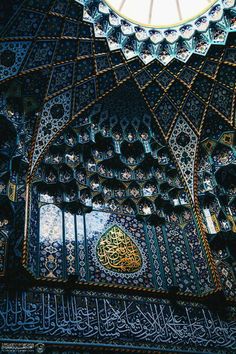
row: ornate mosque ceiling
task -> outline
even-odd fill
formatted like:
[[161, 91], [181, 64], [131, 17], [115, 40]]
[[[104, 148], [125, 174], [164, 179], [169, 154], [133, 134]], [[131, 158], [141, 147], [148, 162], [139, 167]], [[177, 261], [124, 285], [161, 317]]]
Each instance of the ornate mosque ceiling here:
[[206, 55], [209, 49], [211, 44], [223, 45], [226, 41], [228, 33], [235, 30], [235, 0], [203, 0], [199, 1], [179, 0], [164, 1], [159, 0], [145, 1], [125, 0], [94, 1], [86, 0], [76, 0], [85, 6], [84, 11], [84, 20], [94, 24], [95, 37], [106, 37], [110, 50], [122, 49], [124, 56], [128, 59], [138, 56], [146, 64], [156, 59], [165, 65], [175, 58], [185, 63], [193, 53], [200, 55]]
[[187, 2], [186, 0], [178, 1], [176, 0], [168, 2], [155, 0], [151, 1], [139, 1], [139, 4], [134, 0], [105, 0], [105, 2], [111, 10], [120, 15], [122, 18], [139, 25], [151, 28], [163, 28], [174, 27], [188, 22], [195, 18], [198, 18], [209, 10], [212, 6], [216, 4], [217, 0], [203, 0], [196, 2]]
[[[103, 104], [105, 97], [119, 93], [120, 97], [129, 97], [129, 107], [144, 105], [146, 112], [154, 119], [158, 133], [169, 145], [173, 155], [180, 167], [187, 186], [192, 197], [194, 193], [194, 165], [198, 142], [202, 137], [204, 127], [208, 125], [213, 129], [220, 122], [230, 129], [234, 126], [235, 112], [235, 64], [236, 52], [235, 35], [230, 33], [224, 46], [211, 45], [206, 56], [192, 55], [186, 64], [174, 59], [165, 66], [156, 59], [147, 65], [137, 56], [128, 60], [120, 48], [110, 52], [107, 38], [98, 38], [93, 24], [84, 20], [86, 7], [73, 1], [13, 1], [6, 5], [2, 4], [3, 14], [1, 28], [0, 54], [1, 86], [12, 80], [12, 91], [15, 81], [20, 88], [28, 109], [38, 105], [40, 112], [37, 117], [31, 154], [30, 173], [32, 175], [48, 146], [68, 124], [82, 115], [88, 115], [98, 108], [97, 104]], [[230, 14], [234, 14], [232, 2], [222, 2], [229, 8]], [[120, 115], [113, 112], [113, 107], [109, 107], [108, 114]], [[88, 4], [96, 6], [97, 1]]]
[[[0, 2], [0, 240], [0, 274], [9, 286], [9, 301], [13, 299], [12, 292], [27, 288], [33, 284], [45, 284], [42, 295], [50, 301], [54, 294], [44, 290], [53, 284], [64, 289], [54, 289], [58, 297], [64, 294], [59, 316], [47, 328], [47, 312], [36, 296], [27, 295], [30, 312], [22, 296], [22, 307], [27, 323], [22, 322], [21, 314], [14, 312], [15, 305], [5, 299], [6, 309], [0, 329], [9, 325], [12, 333], [19, 330], [19, 323], [27, 339], [39, 337], [50, 341], [55, 332], [55, 322], [60, 328], [56, 338], [69, 342], [90, 336], [90, 330], [78, 331], [78, 322], [73, 322], [73, 333], [68, 331], [68, 321], [61, 320], [70, 292], [91, 289], [107, 292], [102, 297], [105, 303], [108, 291], [113, 291], [115, 308], [123, 309], [115, 292], [137, 291], [144, 295], [169, 297], [171, 314], [173, 298], [211, 302], [216, 299], [215, 306], [224, 301], [234, 302], [236, 293], [235, 280], [236, 269], [235, 238], [236, 222], [235, 187], [235, 93], [236, 69], [235, 2], [230, 0], [210, 1], [197, 18], [192, 17], [183, 25], [178, 11], [178, 26], [164, 29], [155, 22], [156, 30], [122, 19], [117, 10], [111, 11], [112, 1], [38, 0], [5, 0]], [[175, 310], [178, 316], [173, 317], [173, 331], [167, 343], [173, 349], [173, 342], [186, 346], [200, 344], [204, 351], [215, 352], [221, 353], [227, 347], [227, 352], [235, 349], [234, 327], [226, 321], [216, 326], [209, 311], [209, 318], [204, 316], [204, 327], [199, 331], [199, 322], [190, 305], [193, 322], [179, 322], [179, 306]], [[166, 342], [166, 334], [162, 334], [162, 320], [151, 334], [149, 318], [142, 330], [146, 342], [159, 340], [157, 334], [163, 336], [160, 341]], [[37, 307], [44, 325], [32, 323]], [[94, 325], [91, 341], [98, 342], [98, 326]], [[186, 323], [190, 333], [179, 332], [179, 323]], [[132, 345], [140, 340], [138, 327], [131, 340]], [[169, 311], [166, 315], [166, 328], [171, 331]], [[115, 336], [123, 336], [117, 326], [114, 330]], [[131, 316], [141, 315], [131, 307]], [[147, 306], [142, 304], [142, 313], [146, 314]], [[115, 340], [108, 334], [112, 344], [121, 342]], [[81, 305], [81, 314], [88, 308]], [[172, 1], [181, 4], [186, 0]], [[16, 307], [20, 304], [16, 295]], [[160, 309], [160, 319], [164, 312]]]

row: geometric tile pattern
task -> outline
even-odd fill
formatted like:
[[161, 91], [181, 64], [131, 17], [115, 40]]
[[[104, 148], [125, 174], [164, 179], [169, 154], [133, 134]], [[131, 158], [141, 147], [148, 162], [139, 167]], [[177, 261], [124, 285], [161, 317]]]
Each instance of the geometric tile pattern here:
[[[1, 83], [13, 77], [20, 81], [23, 95], [27, 98], [36, 94], [43, 102], [49, 102], [55, 96], [60, 96], [64, 91], [72, 90], [71, 95], [73, 101], [70, 119], [95, 102], [102, 99], [126, 81], [130, 81], [135, 83], [150, 111], [156, 118], [161, 128], [161, 134], [168, 140], [179, 114], [183, 114], [187, 121], [199, 136], [203, 133], [207, 124], [206, 120], [213, 119], [216, 124], [221, 125], [225, 122], [232, 126], [234, 117], [235, 107], [234, 97], [236, 76], [231, 68], [235, 63], [236, 44], [233, 34], [229, 34], [226, 44], [222, 46], [211, 46], [206, 56], [192, 55], [186, 63], [174, 59], [165, 66], [160, 62], [155, 60], [145, 65], [143, 61], [138, 57], [127, 59], [120, 49], [110, 51], [106, 38], [94, 36], [93, 23], [83, 22], [83, 6], [72, 0], [66, 7], [62, 1], [47, 0], [43, 2], [30, 0], [13, 5], [9, 4], [5, 14], [8, 18], [8, 23], [4, 21], [0, 28], [0, 34], [4, 41], [0, 46], [0, 59]], [[229, 9], [231, 31], [235, 26], [233, 19], [234, 11]], [[46, 120], [41, 118], [41, 125], [47, 125]], [[218, 26], [224, 27], [223, 20], [218, 22]], [[40, 125], [39, 137], [43, 128]]]
[[96, 0], [91, 2], [90, 0], [76, 0], [84, 5], [84, 20], [93, 24], [95, 36], [99, 38], [106, 38], [109, 45], [110, 50], [121, 49], [127, 60], [138, 56], [146, 65], [156, 59], [164, 65], [167, 65], [174, 58], [186, 63], [193, 53], [205, 56], [212, 44], [224, 44], [227, 38], [229, 32], [236, 30], [235, 23], [234, 0], [228, 1], [216, 1], [201, 17], [190, 20], [185, 24], [167, 28], [149, 28], [142, 25], [133, 23], [129, 19], [125, 19], [117, 12], [106, 3]]
[[71, 91], [67, 91], [57, 96], [48, 101], [44, 106], [41, 117], [41, 123], [37, 134], [34, 152], [32, 159], [32, 163], [31, 170], [32, 171], [40, 155], [43, 151], [45, 146], [46, 146], [53, 136], [57, 134], [57, 133], [63, 125], [70, 120], [72, 95]]
[[194, 168], [196, 152], [198, 142], [198, 138], [192, 129], [183, 117], [179, 116], [177, 120], [169, 140], [170, 147], [175, 157], [181, 171], [186, 184], [191, 195], [194, 201]]
[[4, 42], [0, 43], [0, 81], [1, 81], [15, 75], [19, 72], [20, 68], [21, 65], [26, 55], [31, 44], [31, 42], [29, 41], [22, 41], [20, 42]]

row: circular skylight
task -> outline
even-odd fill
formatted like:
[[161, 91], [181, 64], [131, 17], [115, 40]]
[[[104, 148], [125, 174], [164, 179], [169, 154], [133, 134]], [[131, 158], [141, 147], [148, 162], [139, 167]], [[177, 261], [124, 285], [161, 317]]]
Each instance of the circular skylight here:
[[199, 17], [215, 4], [218, 0], [104, 0], [112, 10], [125, 19], [135, 24], [147, 27], [160, 28], [165, 28], [177, 26], [186, 23]]

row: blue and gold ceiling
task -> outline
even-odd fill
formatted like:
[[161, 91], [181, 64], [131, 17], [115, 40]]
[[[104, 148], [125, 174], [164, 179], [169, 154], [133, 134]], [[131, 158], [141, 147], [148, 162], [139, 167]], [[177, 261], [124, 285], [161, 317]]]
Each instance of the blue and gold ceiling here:
[[[219, 45], [224, 45], [227, 39], [228, 33], [235, 31], [235, 26], [236, 12], [234, 0], [225, 0], [213, 1], [211, 5], [209, 0], [207, 6], [203, 13], [190, 19], [183, 21], [182, 11], [185, 5], [183, 2], [170, 2], [166, 8], [171, 13], [169, 18], [174, 18], [173, 14], [176, 6], [181, 24], [164, 25], [167, 16], [162, 15], [165, 19], [160, 19], [160, 13], [157, 17], [162, 24], [154, 26], [140, 24], [127, 18], [123, 18], [118, 8], [122, 8], [122, 13], [129, 9], [130, 17], [133, 11], [133, 16], [135, 19], [135, 10], [140, 18], [145, 18], [147, 8], [149, 5], [149, 14], [148, 19], [152, 18], [151, 11], [164, 11], [161, 3], [137, 4], [135, 9], [135, 4], [125, 3], [125, 1], [112, 3], [113, 7], [109, 7], [110, 2], [97, 0], [93, 1], [87, 0], [78, 0], [78, 2], [84, 5], [84, 9], [83, 16], [84, 20], [94, 24], [94, 32], [96, 37], [101, 38], [106, 37], [110, 50], [121, 49], [126, 59], [130, 59], [137, 56], [146, 64], [156, 59], [164, 65], [168, 64], [173, 58], [186, 62], [192, 54], [205, 55], [212, 44]], [[112, 8], [117, 6], [117, 11]], [[142, 10], [145, 15], [141, 16]], [[185, 9], [185, 13], [190, 9]], [[199, 6], [203, 6], [203, 2]], [[134, 7], [131, 12], [132, 5]]]
[[[111, 345], [128, 343], [123, 331], [123, 322], [128, 333], [133, 333], [129, 348], [143, 345], [156, 351], [162, 348], [189, 348], [190, 341], [194, 352], [220, 353], [235, 350], [235, 323], [230, 320], [214, 320], [220, 330], [216, 334], [212, 329], [212, 312], [203, 307], [201, 302], [213, 299], [234, 303], [236, 291], [235, 238], [236, 227], [235, 170], [235, 118], [236, 46], [234, 1], [218, 1], [207, 24], [194, 22], [183, 28], [146, 35], [142, 30], [118, 21], [102, 3], [97, 1], [49, 0], [5, 0], [0, 3], [0, 274], [10, 295], [0, 295], [1, 330], [7, 335], [12, 330], [20, 338], [27, 328], [27, 338], [49, 340], [52, 334], [59, 341], [71, 342], [81, 340], [90, 343], [104, 343], [104, 336], [98, 330], [97, 322], [118, 315], [113, 334], [106, 322], [104, 328], [105, 341]], [[169, 299], [200, 300], [200, 305], [188, 306], [183, 301], [181, 310], [170, 302], [154, 302], [159, 295]], [[90, 312], [94, 314], [93, 327], [79, 328], [76, 316]], [[169, 320], [172, 316], [174, 322], [186, 324], [186, 332], [178, 332]], [[153, 300], [126, 296], [126, 292], [155, 296]], [[149, 331], [150, 321], [145, 314], [161, 320], [158, 326]], [[14, 310], [13, 297], [18, 304], [23, 303], [21, 311]], [[122, 310], [123, 299], [131, 310], [129, 314]], [[76, 319], [65, 319], [69, 306], [73, 315]], [[160, 338], [161, 328], [162, 320], [166, 325], [166, 333]], [[53, 320], [48, 324], [47, 312], [51, 312]], [[110, 308], [112, 316], [105, 318], [104, 313]], [[157, 315], [152, 312], [152, 307], [161, 310]], [[227, 334], [222, 342], [221, 330]], [[80, 301], [77, 315], [76, 300]], [[119, 300], [115, 293], [121, 291]]]
[[[181, 164], [182, 172], [191, 194], [193, 195], [193, 176], [188, 174], [193, 168], [197, 144], [207, 124], [221, 121], [230, 128], [233, 127], [235, 114], [235, 72], [234, 68], [236, 51], [234, 34], [229, 34], [225, 46], [211, 46], [206, 56], [193, 55], [185, 64], [173, 59], [166, 67], [156, 60], [145, 66], [139, 57], [127, 60], [120, 49], [110, 52], [106, 38], [96, 38], [93, 25], [83, 20], [84, 9], [82, 5], [69, 1], [29, 1], [10, 2], [6, 7], [2, 3], [3, 13], [1, 28], [1, 85], [18, 82], [26, 103], [34, 107], [36, 99], [41, 108], [41, 113], [37, 120], [31, 157], [31, 174], [48, 145], [64, 127], [96, 103], [102, 103], [105, 97], [118, 90], [121, 95], [139, 95], [146, 106], [149, 113], [155, 120], [158, 131], [166, 142], [169, 142], [175, 158], [179, 161], [186, 150], [190, 150], [190, 142], [184, 147], [176, 144], [177, 137], [182, 128], [181, 123], [188, 131], [191, 142], [192, 160], [189, 164]], [[52, 125], [53, 129], [46, 129]]]

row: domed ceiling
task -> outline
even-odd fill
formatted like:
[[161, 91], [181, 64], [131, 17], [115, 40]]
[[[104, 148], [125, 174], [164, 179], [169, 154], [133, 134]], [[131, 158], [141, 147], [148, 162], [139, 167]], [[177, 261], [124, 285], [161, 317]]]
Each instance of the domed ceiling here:
[[[235, 34], [230, 34], [224, 46], [211, 46], [206, 56], [192, 55], [186, 64], [174, 59], [165, 66], [155, 59], [147, 65], [138, 57], [128, 60], [121, 50], [109, 51], [107, 38], [97, 38], [95, 25], [84, 20], [86, 7], [74, 1], [39, 1], [27, 0], [9, 2], [8, 6], [3, 7], [0, 50], [1, 58], [0, 66], [2, 87], [12, 79], [12, 94], [16, 80], [28, 110], [33, 107], [39, 107], [40, 111], [32, 125], [34, 126], [33, 143], [31, 150], [30, 174], [33, 175], [48, 146], [73, 120], [88, 116], [101, 109], [96, 104], [103, 104], [104, 98], [112, 93], [119, 92], [120, 97], [129, 97], [129, 104], [132, 108], [136, 103], [136, 97], [140, 97], [138, 105], [145, 105], [146, 112], [154, 119], [158, 133], [166, 144], [167, 142], [181, 170], [185, 181], [191, 195], [194, 195], [194, 168], [198, 142], [208, 129], [219, 131], [221, 126], [229, 130], [233, 127], [235, 114], [235, 78], [236, 74], [234, 69], [236, 55]], [[230, 2], [221, 2], [228, 5], [230, 14], [234, 14]], [[89, 2], [96, 9], [97, 1]], [[113, 115], [113, 108], [110, 106], [108, 114]]]
[[122, 49], [124, 56], [128, 59], [138, 56], [146, 64], [156, 59], [166, 66], [174, 57], [183, 62], [187, 61], [193, 53], [200, 55], [205, 55], [209, 49], [211, 44], [216, 44], [220, 45], [225, 44], [229, 32], [235, 31], [235, 0], [203, 0], [199, 1], [189, 0], [173, 0], [169, 1], [159, 0], [146, 1], [124, 0], [107, 0], [103, 1], [77, 0], [84, 5], [84, 20], [93, 23], [96, 37], [106, 37], [110, 50]]
[[[134, 23], [143, 21], [126, 12], [125, 2], [116, 1], [34, 0], [0, 0], [0, 244], [0, 273], [7, 288], [0, 297], [3, 315], [2, 334], [9, 340], [14, 337], [51, 342], [52, 337], [65, 345], [82, 339], [97, 346], [100, 342], [129, 346], [133, 350], [150, 343], [152, 352], [159, 352], [152, 344], [160, 340], [162, 352], [164, 347], [195, 352], [201, 347], [202, 352], [229, 352], [235, 349], [234, 328], [225, 310], [232, 307], [221, 307], [225, 317], [215, 321], [215, 311], [206, 311], [208, 304], [233, 303], [236, 295], [235, 278], [236, 189], [235, 184], [235, 118], [236, 46], [234, 1], [195, 1], [200, 7], [189, 14], [184, 14], [182, 6], [187, 0], [172, 1], [175, 18], [163, 18], [163, 24], [151, 17], [145, 27]], [[112, 313], [104, 307], [97, 313], [97, 304], [109, 301], [107, 293], [112, 301]], [[85, 324], [77, 315], [90, 312], [95, 316], [87, 319], [85, 330], [77, 329]], [[112, 330], [106, 326], [115, 310], [117, 324]], [[140, 312], [133, 311], [135, 302], [142, 313], [144, 332], [139, 325]], [[134, 325], [134, 332], [123, 332], [123, 315], [128, 329]], [[151, 1], [147, 4], [166, 6], [164, 1]], [[107, 332], [100, 336], [100, 318]], [[160, 324], [155, 323], [150, 333], [150, 321], [156, 317]], [[84, 294], [88, 295], [88, 306], [83, 305]], [[164, 319], [169, 332], [161, 331]], [[147, 2], [137, 0], [139, 10]], [[155, 311], [146, 312], [149, 304]], [[91, 336], [90, 323], [95, 325]], [[177, 26], [164, 28], [172, 22]], [[149, 302], [147, 294], [154, 297]], [[186, 305], [186, 315], [181, 315]], [[15, 308], [23, 309], [15, 314]], [[73, 302], [68, 301], [74, 293]]]
[[144, 27], [157, 28], [161, 28], [176, 27], [199, 17], [208, 11], [218, 0], [201, 0], [201, 1], [173, 0], [167, 2], [163, 0], [161, 1], [156, 0], [148, 1], [142, 0], [137, 3], [135, 0], [103, 0], [113, 11], [129, 21], [136, 24], [141, 25]]

